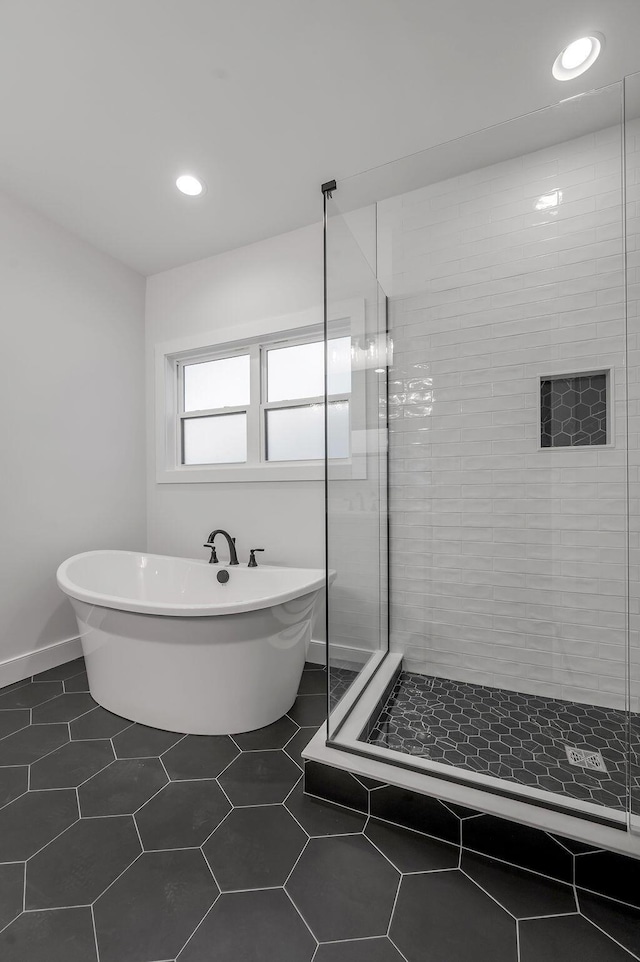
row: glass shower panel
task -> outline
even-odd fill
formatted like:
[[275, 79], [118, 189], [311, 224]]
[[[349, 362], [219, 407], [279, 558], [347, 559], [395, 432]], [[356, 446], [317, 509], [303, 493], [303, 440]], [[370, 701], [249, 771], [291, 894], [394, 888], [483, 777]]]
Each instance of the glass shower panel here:
[[[353, 746], [357, 751], [393, 752], [395, 763], [527, 795], [624, 821], [628, 807], [627, 458], [627, 345], [625, 321], [622, 156], [622, 88], [616, 84], [339, 182], [334, 202], [342, 214], [341, 230], [374, 205], [376, 244], [352, 230], [384, 286], [393, 358], [388, 370], [391, 665], [401, 656], [400, 672]], [[633, 380], [638, 355], [630, 355], [628, 373]]]
[[[375, 278], [375, 206], [359, 211], [348, 218], [341, 216], [333, 199], [326, 197], [326, 315], [327, 389], [330, 401], [327, 422], [327, 566], [329, 571], [328, 610], [329, 738], [339, 723], [340, 713], [334, 710], [364, 668], [370, 673], [388, 648], [386, 430], [386, 366], [387, 362], [386, 301]], [[340, 402], [330, 400], [337, 395], [344, 396]]]
[[628, 405], [629, 545], [629, 642], [630, 748], [630, 822], [632, 831], [640, 832], [640, 73], [625, 79], [625, 174], [626, 230], [628, 377]]

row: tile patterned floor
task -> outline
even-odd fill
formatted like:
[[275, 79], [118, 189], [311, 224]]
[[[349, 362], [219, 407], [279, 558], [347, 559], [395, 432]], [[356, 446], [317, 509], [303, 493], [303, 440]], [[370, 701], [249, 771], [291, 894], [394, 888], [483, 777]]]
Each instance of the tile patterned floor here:
[[640, 957], [640, 912], [593, 896], [577, 902], [575, 888], [476, 855], [460, 854], [460, 847], [349, 809], [303, 796], [300, 753], [324, 715], [326, 672], [312, 665], [305, 670], [296, 703], [286, 717], [266, 729], [232, 737], [182, 736], [136, 725], [95, 706], [88, 692], [81, 660], [0, 690], [0, 959], [4, 962], [410, 962], [619, 962]]
[[[368, 742], [451, 765], [497, 776], [512, 781], [618, 809], [627, 807], [627, 771], [626, 767], [627, 719], [624, 713], [600, 707], [549, 699], [402, 671], [366, 738]], [[567, 759], [566, 747], [588, 748], [601, 752], [607, 768], [607, 774], [573, 766]], [[633, 779], [634, 795], [640, 799], [640, 778], [636, 769]]]

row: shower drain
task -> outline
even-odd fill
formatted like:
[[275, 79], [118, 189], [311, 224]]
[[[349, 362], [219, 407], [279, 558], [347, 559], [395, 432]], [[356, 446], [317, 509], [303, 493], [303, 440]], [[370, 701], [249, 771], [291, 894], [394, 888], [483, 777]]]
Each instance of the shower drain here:
[[578, 748], [565, 745], [567, 757], [571, 765], [605, 773], [609, 772], [608, 771], [601, 752], [588, 749]]

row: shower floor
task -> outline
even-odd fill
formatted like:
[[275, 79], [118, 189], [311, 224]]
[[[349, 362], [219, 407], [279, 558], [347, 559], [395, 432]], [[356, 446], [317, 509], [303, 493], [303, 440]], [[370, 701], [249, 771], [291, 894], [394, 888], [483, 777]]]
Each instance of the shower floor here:
[[[627, 768], [625, 762], [628, 718], [624, 712], [591, 705], [563, 701], [402, 671], [377, 716], [373, 716], [368, 735], [362, 738], [369, 743], [446, 764], [620, 810], [627, 808]], [[573, 766], [568, 760], [567, 747], [601, 753], [607, 772]], [[631, 790], [638, 793], [640, 782], [636, 769]]]

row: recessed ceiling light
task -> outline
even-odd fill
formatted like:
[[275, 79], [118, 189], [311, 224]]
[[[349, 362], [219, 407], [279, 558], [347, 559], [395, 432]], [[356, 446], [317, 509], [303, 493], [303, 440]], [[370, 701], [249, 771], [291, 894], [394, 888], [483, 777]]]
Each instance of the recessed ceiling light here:
[[554, 62], [552, 70], [553, 76], [560, 81], [566, 81], [578, 77], [591, 67], [598, 57], [603, 47], [604, 37], [600, 34], [594, 34], [573, 41], [563, 49]]
[[203, 184], [197, 177], [187, 174], [185, 174], [178, 177], [176, 181], [176, 187], [184, 194], [191, 196], [197, 196], [203, 193], [204, 189], [205, 189]]

